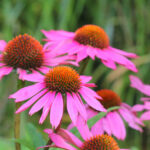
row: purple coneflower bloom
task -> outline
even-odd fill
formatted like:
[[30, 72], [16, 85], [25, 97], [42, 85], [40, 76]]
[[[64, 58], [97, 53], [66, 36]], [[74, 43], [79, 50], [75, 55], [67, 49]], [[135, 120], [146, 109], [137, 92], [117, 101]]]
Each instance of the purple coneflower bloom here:
[[101, 135], [100, 136], [97, 132], [97, 135], [93, 135], [92, 132], [89, 131], [88, 126], [84, 123], [83, 122], [79, 116], [79, 119], [77, 123], [77, 127], [81, 135], [83, 140], [82, 141], [73, 134], [67, 130], [63, 129], [60, 128], [57, 132], [58, 133], [54, 133], [53, 130], [49, 129], [45, 129], [44, 131], [48, 134], [50, 139], [51, 139], [54, 144], [41, 147], [38, 148], [38, 149], [46, 147], [54, 147], [61, 148], [67, 150], [105, 150], [126, 150], [124, 149], [120, 149], [116, 141], [110, 136], [105, 134]]
[[[142, 129], [140, 126], [140, 125], [144, 125], [142, 122], [135, 114], [131, 109], [132, 107], [127, 104], [122, 102], [120, 98], [116, 93], [111, 90], [105, 89], [97, 91], [97, 93], [101, 98], [102, 96], [102, 100], [100, 100], [101, 104], [107, 109], [112, 107], [115, 106], [119, 106], [120, 108], [109, 112], [92, 126], [91, 130], [94, 136], [95, 135], [99, 134], [101, 135], [105, 133], [106, 133], [109, 135], [113, 135], [117, 138], [121, 140], [124, 140], [126, 136], [126, 131], [123, 119], [127, 122], [130, 127], [139, 131], [142, 131]], [[95, 110], [89, 106], [86, 106], [88, 116], [88, 120], [89, 119], [97, 115], [100, 111]], [[68, 129], [71, 129], [73, 125], [71, 123], [68, 127]]]
[[109, 39], [106, 33], [101, 27], [94, 25], [85, 25], [78, 29], [74, 32], [69, 32], [61, 30], [56, 31], [52, 30], [48, 31], [42, 30], [43, 34], [48, 38], [46, 40], [47, 42], [45, 46], [54, 49], [58, 54], [62, 54], [67, 53], [70, 55], [76, 54], [77, 58], [76, 57], [77, 62], [79, 62], [88, 57], [95, 59], [95, 56], [101, 59], [102, 63], [106, 66], [113, 69], [116, 69], [116, 64], [114, 63], [117, 63], [123, 66], [132, 71], [137, 72], [137, 70], [134, 64], [129, 60], [126, 58], [135, 58], [138, 56], [137, 55], [133, 53], [129, 53], [110, 46]]
[[59, 64], [71, 64], [76, 65], [78, 64], [70, 60], [75, 59], [71, 56], [59, 56], [50, 50], [45, 49], [41, 44], [39, 44], [41, 43], [31, 36], [27, 35], [29, 34], [23, 34], [25, 35], [20, 35], [16, 37], [7, 43], [3, 40], [0, 40], [0, 80], [3, 76], [7, 75], [12, 72], [13, 69], [17, 69], [17, 71], [19, 75], [19, 79], [25, 80], [24, 79], [24, 74], [25, 76], [28, 72], [36, 74], [38, 72], [36, 71], [45, 72], [49, 70], [49, 67], [51, 67], [55, 66]]
[[79, 74], [73, 69], [69, 67], [65, 66], [58, 66], [49, 70], [49, 72], [44, 75], [38, 74], [34, 75], [34, 74], [29, 76], [29, 75], [24, 76], [24, 79], [29, 81], [36, 82], [38, 82], [36, 84], [23, 88], [18, 91], [10, 96], [10, 98], [14, 98], [16, 103], [17, 102], [27, 101], [26, 100], [28, 101], [22, 105], [15, 113], [19, 113], [25, 110], [33, 104], [34, 104], [30, 111], [29, 110], [29, 115], [31, 115], [43, 108], [43, 110], [39, 123], [43, 123], [45, 119], [49, 112], [50, 110], [50, 121], [53, 127], [57, 128], [60, 123], [61, 120], [63, 115], [64, 103], [64, 99], [66, 99], [66, 103], [68, 112], [72, 121], [75, 126], [79, 114], [86, 120], [87, 117], [85, 108], [81, 99], [81, 97], [93, 108], [99, 111], [106, 111], [105, 109], [96, 98], [102, 98], [96, 94], [93, 90], [88, 87], [90, 87], [96, 86], [92, 83], [86, 83], [90, 81], [91, 77], [87, 76], [79, 76]]

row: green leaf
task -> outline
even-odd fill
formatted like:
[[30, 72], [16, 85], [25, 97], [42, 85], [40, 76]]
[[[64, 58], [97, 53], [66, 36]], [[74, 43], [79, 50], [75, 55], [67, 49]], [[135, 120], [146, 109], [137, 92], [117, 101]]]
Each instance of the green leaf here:
[[87, 123], [90, 129], [98, 120], [99, 120], [106, 115], [106, 112], [101, 112], [99, 113], [95, 116], [91, 118], [87, 121]]

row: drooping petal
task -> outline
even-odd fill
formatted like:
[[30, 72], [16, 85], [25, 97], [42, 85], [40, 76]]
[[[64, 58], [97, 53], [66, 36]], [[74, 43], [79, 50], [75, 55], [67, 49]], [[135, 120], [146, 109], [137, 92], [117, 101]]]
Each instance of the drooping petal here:
[[19, 113], [27, 109], [28, 108], [36, 101], [47, 91], [45, 90], [41, 92], [34, 96], [20, 107], [16, 112], [17, 113]]
[[98, 100], [90, 95], [89, 95], [81, 88], [79, 91], [82, 96], [84, 99], [90, 106], [99, 111], [104, 111], [105, 113], [106, 109], [99, 103], [101, 102], [98, 102]]
[[49, 92], [49, 99], [43, 108], [43, 111], [39, 121], [40, 124], [42, 124], [46, 118], [49, 112], [53, 101], [55, 96], [55, 92]]
[[77, 53], [77, 62], [79, 62], [86, 58], [88, 56], [87, 52], [83, 49], [81, 50]]
[[68, 150], [77, 150], [77, 149], [68, 144], [60, 135], [54, 133], [50, 133], [52, 134], [49, 134], [49, 136], [51, 139], [55, 144], [57, 146], [60, 148], [62, 148]]
[[128, 76], [130, 77], [131, 85], [130, 86], [137, 89], [138, 90], [144, 94], [148, 96], [150, 96], [150, 85], [144, 85], [142, 81], [137, 77], [132, 75]]
[[79, 147], [83, 146], [82, 145], [82, 143], [75, 135], [68, 131], [64, 129], [62, 129], [60, 128], [57, 133], [60, 135], [62, 136], [60, 137], [63, 137], [66, 141], [66, 142], [76, 146]]
[[139, 111], [143, 111], [145, 109], [144, 105], [140, 104], [137, 104], [132, 107], [132, 111], [138, 112]]
[[67, 93], [67, 108], [69, 115], [71, 119], [74, 124], [75, 126], [76, 124], [78, 113], [77, 109], [75, 105], [74, 100], [70, 93]]
[[0, 68], [0, 79], [4, 76], [9, 74], [13, 69], [14, 68], [10, 67], [5, 66], [5, 67]]
[[19, 68], [18, 71], [19, 75], [19, 79], [24, 80], [25, 80], [33, 82], [42, 82], [44, 80], [44, 76], [38, 72], [34, 70], [33, 69], [32, 73], [29, 74], [26, 72], [27, 71]]
[[93, 77], [89, 76], [80, 75], [80, 78], [82, 83], [86, 83], [90, 81], [92, 78]]
[[21, 89], [15, 93], [9, 96], [9, 98], [13, 98], [16, 99], [15, 102], [20, 102], [26, 100], [31, 97], [33, 96], [40, 91], [45, 88], [43, 84], [44, 83], [39, 83], [25, 87]]
[[51, 107], [50, 117], [50, 121], [52, 125], [52, 127], [53, 127], [57, 128], [62, 118], [63, 112], [63, 99], [61, 93], [57, 93], [57, 94]]
[[44, 105], [48, 102], [50, 97], [49, 98], [49, 93], [50, 92], [46, 93], [41, 97], [39, 99], [33, 106], [30, 110], [29, 113], [29, 115], [32, 115], [37, 112], [41, 109], [42, 109]]
[[7, 44], [6, 41], [2, 40], [0, 40], [0, 51], [3, 51]]
[[104, 134], [104, 128], [102, 124], [102, 119], [101, 119], [93, 125], [91, 129], [91, 131], [94, 136], [99, 135], [100, 135]]
[[134, 53], [127, 52], [122, 50], [111, 47], [108, 48], [115, 52], [121, 55], [123, 55], [130, 58], [137, 58], [138, 56]]
[[148, 112], [144, 112], [141, 116], [141, 119], [144, 120], [150, 120], [150, 111], [146, 111]]
[[85, 122], [81, 116], [79, 116], [77, 120], [77, 125], [76, 126], [79, 131], [79, 132], [84, 140], [90, 139], [92, 136], [91, 132], [90, 132], [87, 124], [86, 121]]
[[87, 115], [86, 110], [82, 101], [80, 98], [80, 96], [78, 96], [74, 93], [72, 94], [73, 96], [74, 102], [78, 111], [82, 117], [86, 120], [87, 120]]

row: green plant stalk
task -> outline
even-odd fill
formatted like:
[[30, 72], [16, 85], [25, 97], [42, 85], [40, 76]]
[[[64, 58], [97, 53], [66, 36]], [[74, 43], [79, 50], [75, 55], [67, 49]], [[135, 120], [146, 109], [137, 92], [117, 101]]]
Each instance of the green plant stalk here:
[[[20, 114], [15, 114], [14, 119], [14, 135], [15, 139], [19, 139], [20, 137], [20, 121], [21, 123], [20, 119], [21, 121], [20, 117], [21, 119], [21, 114], [19, 113]], [[17, 88], [18, 90], [23, 87], [24, 87], [25, 83], [24, 81], [18, 79], [18, 83]], [[16, 141], [15, 145], [15, 149], [17, 150], [21, 150], [21, 146], [19, 142], [18, 144]], [[15, 106], [15, 112], [21, 105], [21, 103], [16, 103]]]

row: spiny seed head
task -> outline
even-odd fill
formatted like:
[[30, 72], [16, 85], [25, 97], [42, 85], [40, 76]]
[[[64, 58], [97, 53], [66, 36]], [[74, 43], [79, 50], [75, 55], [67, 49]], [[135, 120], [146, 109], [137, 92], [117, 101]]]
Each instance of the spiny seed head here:
[[31, 36], [27, 35], [29, 34], [23, 34], [25, 35], [20, 35], [16, 37], [10, 41], [8, 43], [4, 50], [2, 57], [3, 62], [8, 66], [10, 66], [14, 68], [19, 68], [31, 70], [29, 69], [35, 69], [41, 66], [43, 62], [43, 58], [44, 54], [43, 52], [43, 48], [39, 41], [38, 41]]
[[117, 143], [111, 136], [107, 135], [99, 135], [95, 136], [88, 140], [84, 142], [80, 150], [120, 150], [120, 149]]
[[103, 29], [98, 26], [94, 25], [85, 25], [80, 28], [76, 30], [74, 40], [80, 43], [81, 44], [85, 45], [89, 45], [95, 48], [98, 48], [103, 49], [108, 47], [109, 45], [109, 39], [106, 33]]
[[100, 100], [101, 104], [107, 109], [114, 106], [120, 106], [121, 102], [121, 100], [119, 96], [114, 92], [111, 90], [107, 89], [103, 89], [103, 90], [96, 91], [98, 95], [102, 97], [103, 99], [104, 100]]
[[46, 87], [50, 90], [63, 93], [70, 92], [70, 93], [75, 92], [75, 93], [80, 89], [80, 85], [81, 83], [79, 74], [73, 69], [69, 67], [65, 66], [57, 66], [52, 69], [45, 75], [45, 79]]

